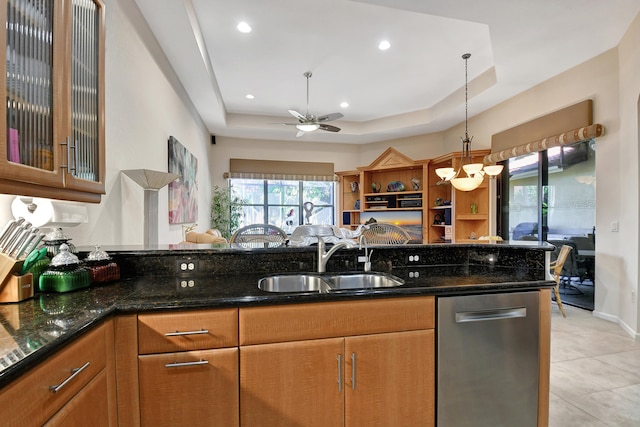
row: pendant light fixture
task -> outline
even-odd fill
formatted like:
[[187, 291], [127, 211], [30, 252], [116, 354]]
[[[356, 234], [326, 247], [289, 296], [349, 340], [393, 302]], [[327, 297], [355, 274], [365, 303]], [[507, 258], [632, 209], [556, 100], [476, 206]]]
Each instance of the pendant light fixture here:
[[494, 165], [486, 166], [482, 163], [471, 163], [470, 146], [473, 137], [469, 137], [468, 130], [468, 68], [467, 64], [471, 54], [466, 53], [461, 56], [465, 63], [465, 135], [462, 139], [462, 151], [460, 164], [457, 170], [451, 167], [445, 168], [438, 168], [435, 172], [443, 181], [451, 183], [457, 190], [464, 191], [472, 191], [479, 187], [483, 181], [485, 173], [493, 178], [502, 172], [503, 165]]

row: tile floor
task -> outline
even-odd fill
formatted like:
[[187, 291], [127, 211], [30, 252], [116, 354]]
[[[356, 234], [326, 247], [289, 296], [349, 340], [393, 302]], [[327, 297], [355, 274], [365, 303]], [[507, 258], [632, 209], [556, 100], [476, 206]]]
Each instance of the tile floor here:
[[640, 342], [633, 339], [616, 324], [594, 317], [590, 311], [564, 305], [567, 317], [563, 319], [557, 307], [553, 302], [552, 312], [550, 400], [550, 414], [549, 427], [640, 427]]

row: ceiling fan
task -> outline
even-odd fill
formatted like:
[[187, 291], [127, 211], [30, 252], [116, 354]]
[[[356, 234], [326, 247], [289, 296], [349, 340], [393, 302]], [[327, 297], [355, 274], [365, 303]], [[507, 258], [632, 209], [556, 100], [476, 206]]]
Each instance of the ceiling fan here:
[[308, 132], [312, 132], [318, 129], [331, 132], [338, 132], [342, 129], [325, 123], [326, 122], [338, 119], [343, 117], [343, 114], [338, 112], [324, 115], [317, 117], [309, 113], [309, 80], [312, 74], [309, 70], [303, 74], [307, 80], [307, 110], [305, 115], [302, 114], [294, 110], [288, 110], [289, 113], [299, 121], [296, 123], [282, 123], [285, 125], [294, 126], [298, 129], [297, 138]]

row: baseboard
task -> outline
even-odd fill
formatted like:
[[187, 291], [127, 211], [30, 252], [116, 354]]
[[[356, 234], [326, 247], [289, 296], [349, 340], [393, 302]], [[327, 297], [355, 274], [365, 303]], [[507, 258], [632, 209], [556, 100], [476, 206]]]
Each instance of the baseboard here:
[[626, 333], [636, 340], [640, 340], [640, 333], [637, 332], [618, 317], [605, 313], [593, 310], [592, 315], [595, 317], [608, 321], [618, 324]]

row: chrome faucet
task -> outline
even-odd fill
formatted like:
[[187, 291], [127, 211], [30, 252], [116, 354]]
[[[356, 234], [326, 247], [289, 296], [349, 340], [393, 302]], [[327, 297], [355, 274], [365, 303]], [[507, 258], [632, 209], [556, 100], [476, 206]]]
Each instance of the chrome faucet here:
[[321, 236], [317, 236], [318, 244], [317, 242], [318, 252], [317, 269], [318, 273], [322, 273], [326, 272], [326, 265], [329, 259], [338, 249], [343, 248], [349, 247], [351, 246], [348, 242], [344, 241], [339, 242], [334, 244], [329, 250], [325, 252], [325, 243]]
[[369, 251], [366, 238], [364, 235], [360, 235], [359, 240], [359, 248], [361, 251], [364, 246], [364, 257], [358, 257], [358, 262], [364, 262], [364, 272], [371, 272], [371, 257], [373, 250]]

